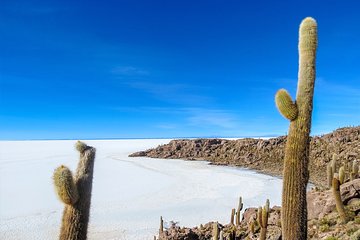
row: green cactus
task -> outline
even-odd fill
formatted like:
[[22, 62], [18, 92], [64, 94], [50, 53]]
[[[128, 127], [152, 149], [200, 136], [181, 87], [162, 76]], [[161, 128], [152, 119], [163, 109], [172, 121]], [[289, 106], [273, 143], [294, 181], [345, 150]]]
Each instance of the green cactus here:
[[339, 178], [338, 180], [340, 174], [334, 174], [334, 176], [332, 186], [332, 191], [335, 199], [336, 207], [338, 213], [342, 222], [345, 223], [349, 220], [346, 214], [344, 205], [341, 199], [340, 188], [341, 182], [340, 184]]
[[239, 199], [238, 209], [237, 207], [236, 216], [236, 226], [239, 226], [240, 224], [240, 214], [243, 207], [242, 198], [241, 196]]
[[[313, 106], [313, 97], [315, 78], [315, 59], [317, 44], [317, 23], [313, 18], [307, 17], [301, 22], [299, 33], [299, 62], [298, 85], [296, 97], [297, 118], [290, 117], [290, 124], [285, 151], [283, 178], [282, 207], [282, 236], [284, 240], [303, 239], [307, 239], [307, 217], [306, 188], [309, 176], [308, 172], [309, 156], [309, 150], [311, 122], [311, 117]], [[282, 115], [287, 116], [293, 116], [295, 115], [284, 112], [284, 108], [278, 108]], [[277, 107], [283, 105], [279, 99], [285, 99], [278, 96], [275, 98]], [[294, 108], [295, 103], [291, 100], [292, 105], [291, 109]], [[288, 100], [286, 105], [291, 105]], [[279, 95], [284, 91], [280, 91]]]
[[277, 107], [282, 115], [289, 120], [292, 121], [296, 119], [298, 114], [298, 109], [296, 103], [292, 101], [291, 97], [288, 92], [284, 89], [280, 89], [276, 94], [275, 99], [276, 97], [275, 102]]
[[96, 149], [81, 142], [76, 143], [76, 148], [80, 153], [80, 158], [75, 176], [73, 179], [71, 172], [67, 167], [63, 166], [58, 167], [54, 172], [53, 178], [56, 192], [62, 202], [66, 204], [63, 212], [62, 223], [59, 239], [62, 240], [85, 240], [87, 237], [87, 230], [89, 218], [91, 198], [92, 183], [95, 155]]
[[267, 198], [266, 205], [263, 207], [259, 207], [258, 210], [257, 215], [257, 219], [258, 223], [261, 228], [260, 233], [260, 240], [264, 240], [266, 239], [266, 235], [268, 223], [269, 209], [269, 201]]

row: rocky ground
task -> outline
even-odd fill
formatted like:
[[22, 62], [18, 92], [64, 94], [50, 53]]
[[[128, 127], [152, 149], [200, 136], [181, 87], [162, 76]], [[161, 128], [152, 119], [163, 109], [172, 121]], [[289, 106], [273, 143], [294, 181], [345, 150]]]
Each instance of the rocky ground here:
[[[281, 176], [283, 165], [284, 152], [286, 140], [285, 136], [268, 139], [254, 139], [250, 138], [234, 140], [217, 139], [173, 140], [169, 143], [156, 148], [131, 154], [130, 157], [145, 156], [155, 158], [175, 159], [196, 160], [207, 160], [213, 164], [245, 167], [269, 174], [274, 175]], [[310, 162], [309, 166], [310, 174], [310, 181], [318, 186], [326, 186], [326, 166], [331, 161], [333, 154], [337, 154], [338, 164], [342, 165], [350, 163], [356, 159], [360, 159], [360, 126], [354, 127], [341, 128], [331, 133], [320, 136], [311, 137], [310, 150]]]
[[[341, 186], [341, 197], [350, 220], [346, 223], [341, 221], [337, 212], [332, 191], [328, 189], [327, 184], [326, 167], [335, 154], [338, 166], [345, 166], [346, 171], [354, 160], [360, 160], [360, 126], [337, 129], [331, 133], [311, 138], [310, 149], [310, 180], [317, 186], [307, 194], [308, 210], [308, 239], [341, 240], [360, 240], [360, 177], [352, 181], [349, 180]], [[237, 166], [252, 169], [269, 174], [281, 176], [283, 164], [284, 150], [287, 137], [283, 136], [266, 140], [262, 139], [243, 139], [235, 140], [213, 139], [173, 140], [168, 144], [159, 146], [156, 148], [131, 154], [132, 157], [141, 156], [160, 158], [195, 160], [207, 160], [212, 164]], [[257, 222], [257, 208], [249, 208], [244, 210], [240, 224], [218, 224], [218, 228], [222, 231], [223, 239], [259, 239], [260, 226]], [[194, 228], [187, 228], [174, 225], [159, 234], [159, 239], [168, 240], [201, 240], [212, 239], [214, 223], [210, 222]], [[268, 223], [266, 239], [281, 240], [281, 226], [280, 215], [281, 207], [275, 206], [271, 208]]]
[[[339, 240], [360, 240], [360, 178], [350, 181], [341, 185], [341, 197], [344, 203], [348, 216], [350, 220], [346, 223], [342, 222], [337, 212], [334, 198], [331, 190], [324, 190], [314, 189], [309, 192], [307, 196], [308, 208], [308, 239]], [[223, 239], [233, 240], [244, 239], [248, 239], [252, 240], [259, 239], [260, 227], [257, 221], [257, 208], [246, 208], [242, 214], [242, 219], [239, 225], [229, 223], [227, 224], [218, 224], [218, 228], [223, 232]], [[174, 224], [169, 228], [164, 230], [159, 236], [158, 240], [207, 240], [212, 239], [214, 226], [213, 221], [193, 228], [182, 228]], [[273, 206], [270, 210], [267, 229], [266, 240], [281, 240], [281, 224], [280, 215], [281, 207], [277, 206]]]

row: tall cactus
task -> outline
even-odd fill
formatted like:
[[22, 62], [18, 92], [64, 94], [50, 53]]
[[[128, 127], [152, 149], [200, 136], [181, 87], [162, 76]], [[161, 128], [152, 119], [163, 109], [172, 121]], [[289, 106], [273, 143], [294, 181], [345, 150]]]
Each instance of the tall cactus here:
[[80, 158], [75, 177], [73, 177], [70, 170], [63, 165], [55, 169], [53, 177], [56, 192], [61, 201], [66, 205], [63, 212], [62, 223], [59, 239], [62, 240], [85, 240], [87, 237], [87, 231], [90, 209], [92, 184], [95, 155], [96, 149], [81, 142], [79, 140], [76, 145], [76, 149], [80, 152]]
[[309, 176], [308, 170], [311, 121], [311, 117], [313, 105], [313, 97], [315, 78], [315, 59], [317, 44], [317, 23], [313, 18], [307, 17], [301, 22], [299, 33], [299, 62], [298, 85], [296, 98], [296, 102], [292, 101], [288, 93], [284, 90], [278, 90], [275, 98], [276, 104], [281, 114], [285, 117], [290, 120], [289, 134], [288, 134], [285, 152], [283, 177], [282, 208], [282, 236], [284, 240], [307, 239], [307, 220], [306, 197], [306, 188]]

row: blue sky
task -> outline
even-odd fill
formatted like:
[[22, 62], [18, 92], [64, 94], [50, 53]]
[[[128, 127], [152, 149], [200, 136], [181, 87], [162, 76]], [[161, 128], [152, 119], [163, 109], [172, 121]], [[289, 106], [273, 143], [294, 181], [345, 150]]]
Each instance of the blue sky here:
[[94, 1], [4, 0], [0, 4], [0, 139], [67, 139], [187, 137], [284, 135], [290, 123], [277, 112], [274, 102], [274, 95], [279, 88], [287, 88], [294, 98], [296, 92], [298, 65], [298, 27], [302, 19], [308, 16], [314, 17], [318, 22], [319, 42], [312, 133], [317, 134], [327, 133], [339, 127], [360, 125], [360, 24], [360, 1], [285, 1], [211, 1], [163, 0]]

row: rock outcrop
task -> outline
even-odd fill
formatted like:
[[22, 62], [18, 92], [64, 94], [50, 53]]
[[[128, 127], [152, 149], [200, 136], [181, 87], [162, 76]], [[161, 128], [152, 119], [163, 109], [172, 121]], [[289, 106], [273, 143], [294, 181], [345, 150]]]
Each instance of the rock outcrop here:
[[[143, 156], [157, 158], [196, 160], [207, 160], [213, 164], [238, 166], [257, 170], [263, 172], [280, 176], [282, 173], [284, 152], [286, 136], [276, 137], [278, 138], [264, 139], [256, 139], [248, 138], [235, 140], [215, 139], [197, 139], [191, 140], [187, 139], [177, 140], [172, 140], [167, 144], [159, 146], [156, 148], [131, 154], [131, 157]], [[331, 133], [320, 136], [311, 137], [310, 150], [310, 163], [309, 167], [310, 173], [310, 181], [320, 186], [326, 186], [326, 165], [331, 161], [333, 154], [338, 154], [339, 164], [347, 163], [360, 158], [360, 126], [352, 127], [341, 128]]]

